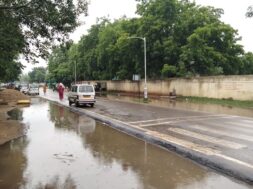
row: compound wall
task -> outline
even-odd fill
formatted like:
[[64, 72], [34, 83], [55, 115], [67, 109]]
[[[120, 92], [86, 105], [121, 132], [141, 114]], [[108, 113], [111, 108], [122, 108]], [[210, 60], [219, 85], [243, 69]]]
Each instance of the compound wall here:
[[[242, 76], [222, 76], [204, 77], [200, 77], [189, 79], [184, 79], [178, 78], [166, 80], [147, 80], [148, 93], [155, 95], [167, 96], [175, 89], [177, 95], [202, 97], [215, 98], [221, 99], [224, 98], [230, 98], [238, 100], [253, 100], [253, 75], [246, 75]], [[106, 81], [107, 85], [107, 90], [110, 91], [126, 92], [133, 93], [143, 93], [144, 84], [144, 80], [139, 81], [130, 81], [127, 80], [123, 81]]]

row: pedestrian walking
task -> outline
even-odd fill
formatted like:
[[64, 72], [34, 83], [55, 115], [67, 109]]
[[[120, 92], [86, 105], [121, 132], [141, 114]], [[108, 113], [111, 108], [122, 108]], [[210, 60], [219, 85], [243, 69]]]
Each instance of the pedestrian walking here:
[[47, 88], [47, 84], [45, 83], [43, 87], [44, 96], [46, 94]]
[[64, 92], [64, 86], [61, 82], [58, 86], [59, 99], [62, 100], [63, 100]]

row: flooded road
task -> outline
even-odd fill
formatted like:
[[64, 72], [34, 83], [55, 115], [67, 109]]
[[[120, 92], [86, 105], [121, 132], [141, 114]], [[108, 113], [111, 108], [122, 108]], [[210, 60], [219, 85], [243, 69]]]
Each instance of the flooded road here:
[[[151, 105], [161, 107], [171, 108], [178, 109], [189, 110], [196, 111], [213, 113], [220, 114], [234, 115], [248, 117], [253, 117], [253, 109], [251, 108], [244, 108], [234, 107], [216, 104], [203, 103], [199, 103], [189, 102], [178, 99], [170, 99], [167, 97], [158, 97], [154, 98], [149, 98], [149, 100], [148, 104]], [[111, 100], [121, 100], [130, 102], [134, 102], [143, 103], [143, 101], [142, 96], [138, 97], [119, 95], [121, 94], [106, 94], [108, 95], [102, 97]]]
[[201, 167], [193, 163], [189, 160], [182, 158], [175, 154], [161, 149], [129, 136], [121, 133], [105, 125], [85, 116], [80, 116], [64, 108], [38, 98], [34, 99], [31, 107], [21, 109], [17, 114], [12, 114], [17, 117], [27, 126], [27, 135], [19, 139], [6, 144], [0, 147], [0, 189], [14, 189], [18, 188], [23, 189], [86, 189], [100, 188], [103, 189], [165, 189], [169, 189], [224, 188], [222, 187], [237, 189], [253, 188], [253, 187], [218, 174], [206, 168]]

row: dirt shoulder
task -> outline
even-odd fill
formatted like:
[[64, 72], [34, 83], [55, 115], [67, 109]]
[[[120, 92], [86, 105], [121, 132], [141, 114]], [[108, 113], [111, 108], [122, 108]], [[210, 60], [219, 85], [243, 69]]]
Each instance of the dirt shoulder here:
[[1, 91], [0, 92], [0, 145], [5, 143], [11, 140], [19, 137], [24, 135], [25, 126], [19, 121], [17, 120], [11, 120], [8, 114], [8, 112], [18, 107], [17, 102], [19, 100], [27, 100], [31, 99], [27, 96], [18, 91], [11, 89], [5, 89]]

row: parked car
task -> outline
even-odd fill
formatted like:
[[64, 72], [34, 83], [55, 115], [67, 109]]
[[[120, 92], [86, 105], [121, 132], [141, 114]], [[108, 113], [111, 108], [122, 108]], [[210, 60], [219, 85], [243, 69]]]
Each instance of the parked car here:
[[29, 84], [28, 90], [27, 94], [30, 95], [39, 95], [39, 85], [37, 84]]
[[27, 94], [28, 90], [28, 86], [29, 88], [28, 84], [21, 84], [20, 87], [20, 92], [25, 93], [23, 94]]
[[17, 83], [14, 85], [14, 89], [20, 91], [21, 87], [21, 85]]
[[6, 89], [6, 84], [2, 83], [0, 83], [0, 91]]
[[89, 105], [92, 107], [93, 107], [96, 101], [95, 98], [95, 90], [93, 85], [87, 84], [76, 84], [72, 86], [70, 92], [69, 90], [68, 97], [69, 105], [75, 104], [76, 106], [83, 105]]

